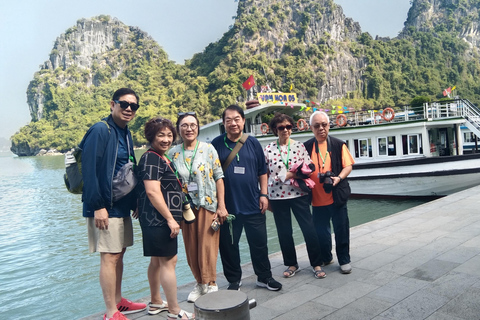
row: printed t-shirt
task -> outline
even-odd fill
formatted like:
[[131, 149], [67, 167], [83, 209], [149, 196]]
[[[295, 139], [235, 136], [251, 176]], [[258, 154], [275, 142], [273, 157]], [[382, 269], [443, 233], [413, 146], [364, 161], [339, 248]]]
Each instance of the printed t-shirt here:
[[[320, 153], [321, 155], [318, 154], [315, 147], [313, 143], [311, 160], [315, 165], [315, 172], [309, 177], [315, 182], [315, 186], [312, 190], [312, 206], [325, 206], [330, 205], [334, 203], [332, 192], [326, 193], [323, 187], [323, 183], [320, 183], [318, 173], [324, 173], [332, 170], [331, 163], [331, 159], [330, 154], [327, 153], [327, 141], [318, 144]], [[353, 158], [350, 153], [345, 143], [342, 148], [342, 169], [355, 163]], [[337, 176], [340, 172], [334, 174]]]
[[167, 221], [157, 210], [150, 201], [146, 193], [143, 180], [155, 180], [160, 181], [162, 194], [165, 200], [166, 204], [174, 218], [178, 222], [182, 220], [183, 198], [183, 194], [181, 186], [177, 179], [173, 170], [175, 170], [171, 163], [170, 165], [156, 153], [151, 151], [147, 151], [142, 156], [138, 164], [139, 190], [139, 220], [142, 227], [153, 227], [166, 225]]
[[[224, 171], [225, 195], [225, 200], [227, 211], [231, 214], [243, 214], [245, 215], [261, 213], [259, 206], [259, 198], [260, 194], [258, 177], [267, 173], [267, 169], [263, 150], [260, 144], [256, 138], [249, 136], [240, 150], [237, 156], [234, 157], [228, 168]], [[231, 151], [229, 148], [234, 148], [236, 143], [226, 138], [226, 134], [222, 134], [214, 139], [212, 143], [218, 153], [219, 158], [222, 164], [224, 163]]]

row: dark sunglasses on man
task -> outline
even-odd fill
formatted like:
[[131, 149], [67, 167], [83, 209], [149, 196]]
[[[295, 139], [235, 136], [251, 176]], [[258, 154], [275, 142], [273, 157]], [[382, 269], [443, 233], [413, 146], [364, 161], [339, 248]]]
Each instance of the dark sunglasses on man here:
[[126, 101], [124, 101], [114, 100], [115, 103], [119, 104], [122, 109], [127, 109], [130, 105], [131, 110], [133, 111], [137, 111], [140, 106], [139, 105], [139, 104], [134, 103], [130, 103]]

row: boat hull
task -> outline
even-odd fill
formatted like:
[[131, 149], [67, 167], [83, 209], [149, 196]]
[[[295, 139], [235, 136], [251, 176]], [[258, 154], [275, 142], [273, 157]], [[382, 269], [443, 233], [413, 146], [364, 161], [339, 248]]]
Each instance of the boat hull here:
[[478, 185], [480, 178], [480, 154], [474, 154], [470, 155], [466, 155], [446, 157], [433, 157], [417, 159], [382, 162], [355, 165], [353, 170], [349, 177], [350, 184], [353, 196], [379, 196], [402, 197], [435, 197], [444, 196]]

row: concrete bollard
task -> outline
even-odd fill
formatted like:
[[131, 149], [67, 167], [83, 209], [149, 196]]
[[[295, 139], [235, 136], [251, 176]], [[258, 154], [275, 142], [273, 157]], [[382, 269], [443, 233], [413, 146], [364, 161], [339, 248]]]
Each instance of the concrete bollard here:
[[220, 290], [220, 291], [209, 293], [197, 299], [194, 307], [196, 320], [216, 320], [220, 319], [237, 320], [249, 320], [250, 318], [249, 310], [257, 305], [254, 299], [249, 300], [246, 294], [240, 291], [228, 290]]

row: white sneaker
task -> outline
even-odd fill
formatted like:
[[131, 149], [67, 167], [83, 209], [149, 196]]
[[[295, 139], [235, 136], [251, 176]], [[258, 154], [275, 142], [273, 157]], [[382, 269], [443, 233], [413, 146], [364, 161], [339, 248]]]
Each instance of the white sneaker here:
[[352, 272], [352, 268], [350, 264], [345, 264], [340, 266], [341, 272], [343, 274], [350, 274]]
[[207, 284], [199, 284], [197, 283], [194, 288], [192, 292], [188, 295], [187, 301], [190, 302], [194, 302], [201, 296], [206, 293], [207, 288]]
[[213, 292], [217, 292], [218, 290], [218, 285], [216, 284], [212, 284], [214, 285], [208, 285], [205, 294]]

